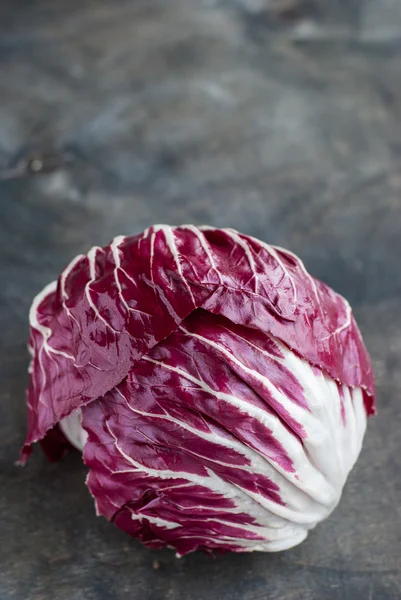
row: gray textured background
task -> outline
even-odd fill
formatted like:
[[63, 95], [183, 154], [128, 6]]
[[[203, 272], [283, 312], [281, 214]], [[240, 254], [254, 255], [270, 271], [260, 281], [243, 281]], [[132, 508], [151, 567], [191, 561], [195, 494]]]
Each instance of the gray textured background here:
[[[0, 599], [7, 600], [396, 600], [401, 598], [401, 445], [400, 441], [401, 297], [401, 2], [397, 0], [92, 0], [2, 1], [0, 5], [0, 208], [1, 247], [0, 526]], [[50, 466], [38, 450], [25, 470], [13, 466], [25, 431], [24, 389], [27, 382], [27, 313], [31, 299], [74, 255], [121, 233], [137, 232], [153, 222], [192, 222], [234, 227], [298, 252], [312, 273], [333, 286], [351, 301], [375, 364], [379, 396], [379, 417], [371, 420], [364, 450], [336, 512], [297, 549], [273, 555], [228, 555], [214, 559], [198, 553], [176, 561], [171, 552], [151, 552], [96, 516], [84, 483], [85, 471], [77, 454]]]

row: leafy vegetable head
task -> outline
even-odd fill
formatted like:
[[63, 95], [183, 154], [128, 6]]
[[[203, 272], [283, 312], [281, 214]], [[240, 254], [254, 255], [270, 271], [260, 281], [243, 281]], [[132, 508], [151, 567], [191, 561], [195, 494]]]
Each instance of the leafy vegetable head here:
[[349, 306], [343, 298], [309, 275], [300, 260], [291, 253], [228, 229], [188, 226], [156, 226], [135, 237], [118, 237], [106, 248], [97, 247], [71, 261], [56, 282], [50, 284], [34, 299], [30, 315], [31, 382], [28, 394], [28, 433], [21, 460], [25, 463], [33, 443], [40, 440], [49, 458], [59, 458], [73, 445], [83, 450], [84, 461], [89, 467], [88, 483], [99, 513], [151, 547], [172, 546], [182, 555], [197, 548], [241, 551], [286, 549], [305, 539], [309, 529], [329, 514], [339, 500], [344, 482], [360, 451], [368, 414], [374, 413], [374, 384], [370, 361]]

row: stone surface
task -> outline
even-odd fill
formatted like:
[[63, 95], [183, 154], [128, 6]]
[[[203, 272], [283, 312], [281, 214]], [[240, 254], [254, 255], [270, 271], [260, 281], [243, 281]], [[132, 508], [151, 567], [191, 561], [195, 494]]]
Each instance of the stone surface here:
[[[401, 447], [399, 434], [401, 346], [401, 169], [401, 16], [398, 0], [168, 0], [51, 0], [19, 2], [4, 0], [0, 8], [0, 234], [1, 253], [0, 528], [0, 600], [215, 600], [394, 600], [401, 597]], [[109, 241], [115, 234], [137, 232], [154, 222], [192, 222], [234, 227], [297, 252], [314, 275], [324, 280], [350, 299], [374, 361], [377, 376], [379, 415], [370, 421], [365, 447], [336, 512], [299, 547], [279, 554], [228, 555], [214, 559], [198, 553], [178, 560], [169, 552], [151, 552], [96, 516], [84, 483], [85, 471], [77, 454], [51, 466], [37, 450], [25, 470], [13, 466], [25, 432], [24, 388], [27, 382], [27, 314], [32, 297], [76, 254]]]

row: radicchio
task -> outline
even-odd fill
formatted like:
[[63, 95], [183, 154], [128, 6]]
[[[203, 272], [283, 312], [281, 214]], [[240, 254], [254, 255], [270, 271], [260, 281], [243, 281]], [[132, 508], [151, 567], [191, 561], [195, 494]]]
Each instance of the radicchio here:
[[309, 530], [330, 513], [339, 500], [345, 480], [360, 452], [368, 414], [374, 413], [374, 384], [371, 363], [347, 301], [311, 276], [297, 256], [230, 229], [191, 226], [174, 227], [157, 225], [134, 237], [117, 237], [105, 248], [96, 247], [72, 260], [60, 276], [35, 298], [30, 313], [31, 380], [28, 395], [28, 433], [20, 462], [26, 462], [34, 442], [40, 441], [50, 459], [58, 459], [73, 446], [80, 448], [89, 471], [87, 484], [95, 500], [97, 512], [151, 548], [174, 547], [180, 556], [197, 548], [239, 551], [286, 549], [304, 540]]

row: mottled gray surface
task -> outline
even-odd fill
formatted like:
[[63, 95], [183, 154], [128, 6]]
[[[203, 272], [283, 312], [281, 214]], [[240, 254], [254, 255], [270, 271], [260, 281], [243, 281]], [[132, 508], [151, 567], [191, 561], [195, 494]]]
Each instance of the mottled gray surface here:
[[[3, 1], [0, 6], [0, 192], [1, 263], [0, 590], [0, 600], [391, 600], [401, 599], [401, 446], [400, 442], [401, 296], [401, 5], [399, 0], [157, 0], [53, 0]], [[24, 470], [13, 466], [25, 431], [24, 389], [27, 381], [27, 313], [31, 299], [74, 255], [121, 233], [137, 232], [153, 222], [190, 222], [232, 226], [299, 253], [312, 273], [332, 285], [351, 300], [375, 363], [379, 395], [379, 416], [371, 421], [362, 456], [348, 483], [340, 507], [300, 547], [279, 554], [229, 555], [213, 559], [199, 553], [177, 560], [168, 552], [151, 552], [96, 516], [84, 483], [85, 471], [77, 454], [50, 466], [38, 451]], [[26, 161], [32, 156], [43, 157], [45, 168], [35, 176]]]

